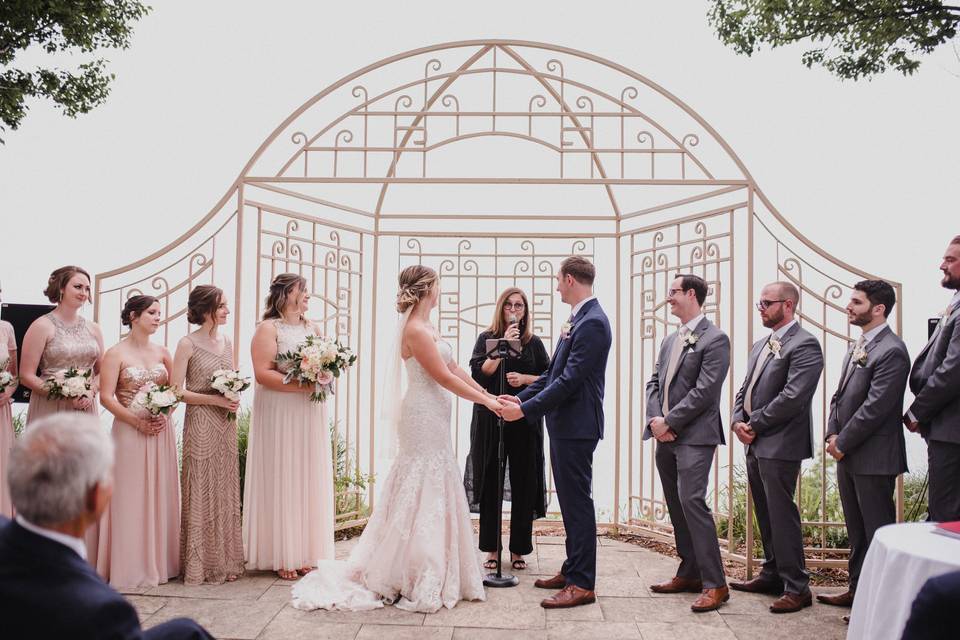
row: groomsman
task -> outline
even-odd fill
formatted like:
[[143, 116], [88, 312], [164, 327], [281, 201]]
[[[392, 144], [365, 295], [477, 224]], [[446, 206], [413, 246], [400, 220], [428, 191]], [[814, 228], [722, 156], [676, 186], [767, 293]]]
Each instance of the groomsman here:
[[893, 494], [897, 475], [908, 470], [900, 411], [910, 368], [909, 354], [904, 343], [887, 325], [886, 320], [896, 302], [896, 293], [891, 285], [881, 280], [865, 280], [855, 284], [846, 310], [850, 324], [861, 327], [862, 335], [850, 349], [845, 359], [837, 390], [832, 399], [826, 439], [826, 450], [837, 462], [837, 477], [846, 526], [850, 540], [849, 585], [847, 592], [836, 595], [817, 595], [818, 601], [831, 605], [851, 607], [864, 559], [877, 528], [897, 521]]
[[722, 386], [729, 370], [730, 342], [726, 334], [704, 316], [702, 309], [708, 290], [706, 282], [696, 275], [676, 275], [668, 294], [671, 313], [681, 321], [680, 329], [663, 339], [656, 367], [646, 387], [646, 426], [642, 439], [657, 438], [656, 464], [661, 480], [681, 563], [675, 576], [670, 580], [650, 587], [655, 593], [701, 593], [690, 608], [696, 612], [714, 611], [730, 598], [723, 570], [714, 519], [705, 499], [712, 462], [717, 445], [725, 443], [719, 407]]
[[926, 440], [928, 448], [929, 520], [942, 522], [960, 520], [960, 412], [960, 236], [955, 236], [947, 248], [940, 268], [943, 274], [942, 286], [955, 292], [932, 336], [918, 356], [910, 373], [910, 388], [916, 397], [904, 417], [904, 423], [911, 432], [919, 431]]
[[794, 317], [799, 300], [799, 291], [790, 282], [775, 282], [764, 287], [757, 305], [763, 325], [773, 332], [754, 344], [749, 357], [746, 377], [736, 399], [732, 420], [734, 433], [746, 446], [747, 473], [766, 558], [759, 577], [746, 582], [733, 582], [729, 586], [736, 590], [777, 595], [778, 599], [769, 606], [772, 613], [796, 612], [812, 604], [808, 575], [805, 568], [800, 516], [794, 497], [801, 461], [812, 456], [812, 401], [823, 367], [823, 353], [817, 340], [797, 323]]

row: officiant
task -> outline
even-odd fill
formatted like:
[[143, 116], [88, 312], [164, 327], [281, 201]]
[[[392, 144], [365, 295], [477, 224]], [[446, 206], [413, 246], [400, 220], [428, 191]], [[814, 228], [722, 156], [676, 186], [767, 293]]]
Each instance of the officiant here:
[[[505, 367], [506, 382], [501, 393], [516, 395], [548, 369], [550, 360], [542, 341], [532, 333], [532, 317], [527, 297], [521, 289], [512, 287], [503, 291], [498, 298], [491, 323], [478, 337], [470, 362], [472, 377], [494, 395], [500, 394], [501, 366]], [[533, 552], [532, 525], [534, 519], [544, 517], [546, 509], [543, 420], [530, 421], [522, 419], [504, 424], [504, 445], [507, 464], [504, 500], [511, 503], [509, 547], [512, 567], [517, 571], [527, 568], [523, 557]], [[484, 568], [496, 569], [497, 546], [501, 517], [499, 512], [498, 441], [497, 416], [482, 405], [475, 404], [472, 417], [470, 452], [467, 459], [464, 482], [471, 511], [480, 514], [479, 548], [487, 554]], [[487, 357], [486, 339], [520, 339], [520, 358], [505, 358]]]

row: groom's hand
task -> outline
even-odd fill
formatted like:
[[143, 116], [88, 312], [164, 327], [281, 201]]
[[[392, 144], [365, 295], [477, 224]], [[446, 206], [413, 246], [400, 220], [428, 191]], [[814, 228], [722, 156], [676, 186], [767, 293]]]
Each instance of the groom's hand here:
[[519, 399], [511, 395], [505, 394], [497, 397], [497, 400], [502, 404], [512, 403], [519, 405], [520, 403]]
[[[502, 406], [501, 415], [505, 421], [515, 421], [521, 419], [524, 415], [519, 401], [511, 396], [500, 396], [498, 399]], [[505, 398], [511, 398], [508, 400]]]

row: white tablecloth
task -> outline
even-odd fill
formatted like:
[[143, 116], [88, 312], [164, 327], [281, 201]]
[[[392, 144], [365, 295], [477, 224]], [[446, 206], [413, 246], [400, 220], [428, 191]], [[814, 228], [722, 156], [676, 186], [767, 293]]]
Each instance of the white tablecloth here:
[[934, 525], [929, 523], [902, 523], [881, 527], [876, 533], [864, 562], [851, 615], [847, 638], [857, 640], [899, 639], [909, 617], [913, 600], [928, 578], [960, 569], [960, 540], [934, 533]]

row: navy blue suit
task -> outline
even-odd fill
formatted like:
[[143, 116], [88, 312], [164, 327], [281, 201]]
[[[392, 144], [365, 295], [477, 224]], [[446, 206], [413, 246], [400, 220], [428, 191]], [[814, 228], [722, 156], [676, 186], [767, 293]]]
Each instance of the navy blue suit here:
[[15, 522], [0, 517], [0, 634], [5, 639], [135, 640], [145, 638], [152, 640], [206, 640], [212, 637], [193, 621], [180, 618], [157, 626], [145, 632], [141, 628], [136, 612], [130, 603], [103, 581], [90, 565], [69, 547], [29, 531]]
[[596, 522], [592, 494], [592, 470], [593, 452], [603, 435], [604, 421], [603, 404], [606, 366], [612, 340], [609, 321], [596, 299], [585, 302], [572, 321], [570, 333], [558, 342], [549, 369], [518, 395], [524, 415], [532, 422], [545, 415], [550, 440], [551, 463], [566, 534], [566, 559], [561, 570], [568, 583], [585, 589], [594, 590], [596, 575]]
[[912, 605], [911, 614], [907, 622], [901, 640], [946, 640], [956, 638], [958, 633], [957, 610], [960, 605], [960, 571], [955, 571], [928, 579], [918, 593]]

